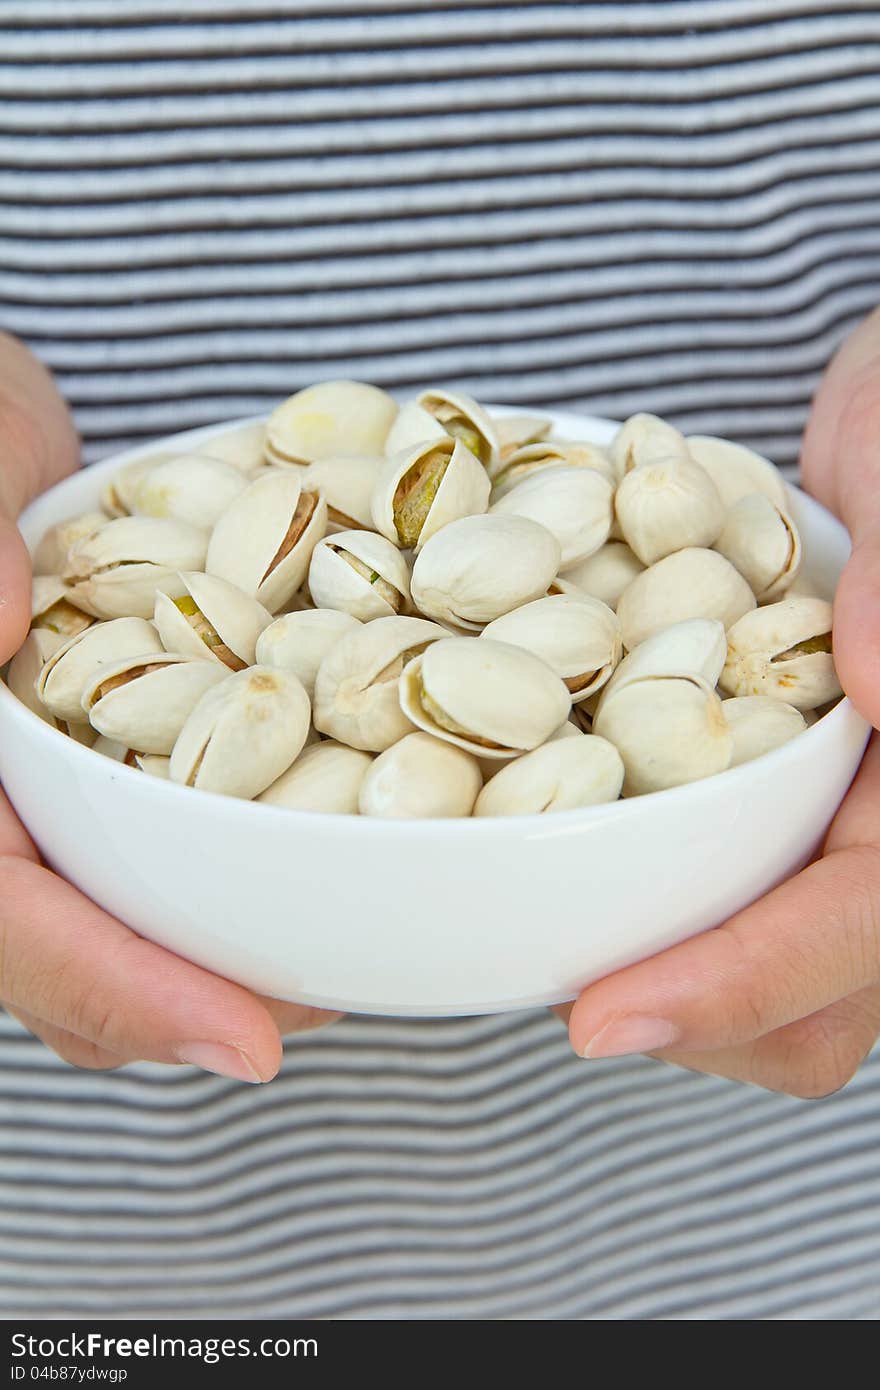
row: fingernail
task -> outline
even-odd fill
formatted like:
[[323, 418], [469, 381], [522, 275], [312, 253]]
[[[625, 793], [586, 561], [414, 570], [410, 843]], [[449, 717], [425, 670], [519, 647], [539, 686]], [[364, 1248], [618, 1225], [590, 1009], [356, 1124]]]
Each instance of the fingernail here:
[[611, 1021], [591, 1037], [582, 1051], [581, 1056], [588, 1059], [614, 1057], [628, 1054], [653, 1052], [669, 1047], [679, 1038], [679, 1030], [666, 1020], [634, 1015]]
[[184, 1043], [173, 1050], [175, 1056], [180, 1063], [194, 1066], [212, 1073], [253, 1084], [261, 1084], [263, 1080], [245, 1053], [234, 1046], [202, 1042]]

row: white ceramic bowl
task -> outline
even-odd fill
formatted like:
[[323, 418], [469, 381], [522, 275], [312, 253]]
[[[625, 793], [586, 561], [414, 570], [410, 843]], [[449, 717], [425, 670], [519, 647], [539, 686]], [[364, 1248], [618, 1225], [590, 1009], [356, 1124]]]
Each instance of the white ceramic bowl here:
[[[628, 801], [543, 817], [399, 822], [298, 813], [179, 788], [91, 752], [32, 715], [0, 682], [0, 778], [16, 810], [50, 864], [98, 903], [154, 942], [265, 994], [338, 1010], [399, 1015], [454, 1015], [518, 1009], [568, 999], [587, 983], [720, 922], [799, 868], [820, 841], [859, 764], [870, 729], [847, 700], [793, 742], [753, 762], [694, 784]], [[111, 459], [64, 482], [29, 508], [20, 525], [32, 548], [50, 524], [94, 506], [103, 483], [117, 468], [161, 447], [196, 448], [230, 425], [188, 432]], [[792, 509], [803, 533], [812, 577], [830, 594], [849, 552], [848, 537], [840, 524], [812, 500], [793, 490]], [[605, 442], [615, 427], [607, 421], [557, 414], [557, 434]]]

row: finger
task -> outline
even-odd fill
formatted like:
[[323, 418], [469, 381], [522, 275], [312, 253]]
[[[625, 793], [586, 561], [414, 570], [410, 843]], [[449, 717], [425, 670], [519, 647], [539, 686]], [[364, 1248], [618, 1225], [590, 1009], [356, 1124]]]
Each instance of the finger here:
[[[863, 484], [865, 468], [870, 469], [872, 483], [880, 465], [870, 433], [877, 406], [878, 386], [880, 382], [880, 310], [876, 310], [849, 335], [830, 364], [817, 391], [804, 437], [801, 461], [803, 478], [809, 490], [834, 511], [843, 515], [845, 493], [841, 486], [849, 483], [850, 469], [855, 468]], [[855, 516], [844, 516], [851, 526], [859, 524], [861, 508], [857, 507]], [[862, 502], [872, 504], [874, 489], [872, 485]]]
[[4, 665], [19, 648], [27, 635], [31, 619], [31, 572], [30, 559], [22, 537], [13, 522], [0, 513], [0, 666]]
[[80, 1068], [92, 1070], [109, 1070], [118, 1068], [125, 1064], [125, 1059], [71, 1033], [47, 1023], [24, 1011], [7, 1007], [7, 1012], [16, 1018], [25, 1028], [65, 1062]]
[[861, 714], [876, 728], [880, 723], [880, 523], [857, 542], [839, 581], [834, 601], [833, 632], [834, 662], [843, 688]]
[[278, 1030], [265, 1006], [247, 991], [140, 938], [44, 868], [22, 859], [0, 860], [0, 998], [65, 1031], [73, 1033], [128, 1060], [141, 1058], [163, 1062], [186, 1062], [242, 1080], [266, 1081], [276, 1073], [282, 1055]]
[[343, 1017], [343, 1013], [320, 1009], [310, 1006], [297, 1004], [258, 995], [256, 996], [273, 1019], [282, 1037], [318, 1029], [337, 1021]]
[[28, 501], [77, 467], [79, 453], [78, 439], [69, 411], [46, 368], [16, 339], [0, 332], [0, 510], [9, 518], [15, 518]]
[[0, 787], [0, 860], [4, 857], [19, 857], [39, 864], [40, 857], [37, 849], [24, 827], [16, 816], [6, 796]]

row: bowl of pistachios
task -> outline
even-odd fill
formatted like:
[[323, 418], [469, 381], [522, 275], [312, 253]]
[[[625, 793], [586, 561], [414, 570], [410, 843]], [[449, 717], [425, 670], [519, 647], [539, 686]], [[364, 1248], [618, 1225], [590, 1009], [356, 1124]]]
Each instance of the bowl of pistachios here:
[[798, 869], [815, 851], [860, 762], [870, 729], [841, 691], [833, 661], [832, 598], [850, 546], [843, 526], [751, 448], [708, 436], [688, 436], [651, 414], [624, 421], [482, 405], [460, 390], [436, 386], [403, 403], [365, 382], [323, 382], [296, 392], [266, 419], [235, 421], [171, 436], [82, 470], [36, 501], [20, 520], [34, 566], [32, 629], [0, 681], [0, 780], [49, 865], [143, 936], [263, 994], [342, 1011], [431, 1016], [520, 1009], [570, 999], [588, 982], [716, 925]]

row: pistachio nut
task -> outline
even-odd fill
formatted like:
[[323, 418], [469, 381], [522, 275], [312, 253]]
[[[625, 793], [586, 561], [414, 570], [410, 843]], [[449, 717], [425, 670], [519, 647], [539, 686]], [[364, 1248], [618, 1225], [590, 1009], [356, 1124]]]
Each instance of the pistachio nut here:
[[47, 661], [65, 642], [65, 638], [46, 628], [33, 628], [11, 660], [6, 671], [6, 683], [10, 691], [33, 713], [46, 722], [54, 725], [58, 723], [48, 708], [38, 696], [36, 686], [41, 673]]
[[230, 464], [243, 474], [250, 475], [262, 464], [266, 440], [266, 427], [263, 421], [248, 421], [216, 433], [199, 446], [199, 453]]
[[367, 771], [359, 791], [359, 810], [362, 815], [386, 818], [442, 818], [470, 816], [482, 784], [482, 779], [476, 758], [461, 749], [422, 732], [415, 732], [405, 736], [377, 757]]
[[82, 702], [86, 686], [98, 670], [132, 656], [165, 654], [159, 636], [151, 623], [137, 617], [126, 617], [96, 624], [66, 641], [49, 656], [39, 675], [36, 688], [38, 697], [55, 718], [74, 723], [88, 723]]
[[784, 701], [768, 696], [729, 697], [722, 701], [722, 709], [733, 739], [731, 767], [740, 765], [780, 746], [806, 729], [807, 722], [803, 713]]
[[712, 478], [726, 508], [733, 506], [742, 496], [757, 492], [761, 493], [783, 511], [787, 509], [786, 485], [778, 469], [765, 458], [742, 445], [720, 438], [696, 435], [688, 437], [687, 443], [691, 456]]
[[560, 577], [570, 584], [615, 609], [623, 592], [644, 568], [641, 562], [624, 542], [608, 540], [605, 545], [577, 565], [564, 570]]
[[580, 733], [570, 725], [563, 725], [572, 732], [563, 738], [556, 738], [512, 761], [502, 765], [498, 773], [484, 786], [477, 799], [473, 814], [481, 817], [543, 814], [574, 809], [616, 801], [620, 794], [624, 777], [624, 766], [618, 750], [603, 738]]
[[170, 780], [170, 757], [159, 755], [136, 753], [134, 757], [135, 764], [140, 770], [148, 775], [164, 780]]
[[469, 394], [440, 387], [424, 390], [417, 398], [417, 403], [441, 425], [447, 434], [461, 441], [488, 471], [491, 476], [497, 463], [500, 446], [495, 426], [488, 414]]
[[712, 479], [698, 464], [672, 457], [652, 461], [627, 472], [619, 484], [615, 497], [615, 511], [624, 539], [641, 562], [647, 567], [675, 551], [690, 547], [710, 547], [721, 533], [725, 517], [723, 504]]
[[132, 514], [135, 488], [145, 473], [169, 456], [166, 452], [156, 452], [133, 462], [115, 473], [101, 491], [100, 503], [106, 518], [118, 519]]
[[93, 510], [56, 524], [48, 529], [40, 540], [33, 557], [33, 571], [35, 575], [59, 575], [66, 570], [70, 550], [77, 541], [94, 534], [110, 519], [104, 512]]
[[472, 516], [453, 522], [431, 537], [416, 559], [411, 579], [412, 599], [418, 609], [426, 615], [459, 628], [476, 631], [504, 613], [545, 594], [558, 569], [560, 556], [559, 542], [544, 526], [519, 515], [490, 514], [483, 516]]
[[783, 700], [802, 711], [815, 709], [840, 696], [842, 692], [832, 656], [832, 606], [826, 600], [795, 596], [786, 598], [745, 615], [728, 630], [728, 657], [719, 682], [725, 692], [734, 696], [763, 695]]
[[723, 624], [715, 619], [694, 618], [676, 623], [653, 633], [631, 651], [616, 668], [605, 686], [602, 697], [609, 700], [615, 690], [633, 681], [653, 677], [679, 677], [698, 676], [712, 688], [716, 686], [727, 657], [727, 639]]
[[404, 714], [420, 729], [481, 757], [507, 759], [539, 746], [566, 720], [571, 708], [571, 694], [559, 676], [545, 663], [525, 649], [497, 641], [448, 636], [408, 662], [400, 678], [400, 704]]
[[401, 407], [385, 441], [385, 456], [390, 457], [405, 450], [412, 450], [416, 446], [449, 438], [447, 432], [436, 418], [416, 401], [409, 401]]
[[127, 516], [109, 522], [97, 532], [78, 541], [71, 549], [64, 578], [69, 585], [71, 602], [100, 618], [130, 617], [151, 618], [154, 610], [156, 592], [160, 590], [176, 598], [184, 593], [179, 575], [180, 570], [200, 570], [204, 565], [208, 536], [198, 528], [177, 520]]
[[594, 732], [614, 744], [622, 758], [625, 770], [623, 795], [634, 796], [692, 782], [727, 769], [732, 755], [732, 738], [723, 713], [721, 701], [707, 681], [696, 675], [688, 677], [648, 676], [622, 685], [603, 698], [593, 723]]
[[63, 638], [75, 635], [91, 625], [94, 619], [70, 602], [68, 598], [68, 587], [59, 576], [35, 575], [32, 582], [32, 615], [31, 628], [45, 629]]
[[484, 628], [479, 640], [490, 639], [521, 647], [535, 654], [563, 679], [575, 703], [586, 699], [606, 683], [620, 660], [622, 653], [620, 626], [616, 616], [605, 604], [586, 595], [561, 595], [542, 598], [520, 607], [498, 618]]
[[139, 476], [132, 489], [130, 510], [133, 514], [162, 518], [174, 518], [209, 532], [227, 507], [248, 485], [246, 476], [229, 463], [193, 452], [170, 457], [146, 470]]
[[730, 507], [714, 548], [725, 556], [746, 579], [760, 604], [777, 599], [790, 589], [800, 567], [802, 550], [798, 529], [790, 516], [762, 493], [751, 493], [742, 497]]
[[381, 456], [335, 456], [310, 464], [303, 472], [301, 480], [305, 490], [323, 494], [327, 503], [328, 530], [372, 529], [371, 500], [375, 484], [384, 460]]
[[347, 530], [322, 539], [312, 553], [308, 577], [309, 591], [318, 609], [337, 610], [347, 613], [364, 622], [398, 614], [410, 606], [409, 568], [399, 549], [383, 536], [365, 530]]
[[298, 676], [310, 698], [314, 696], [314, 687], [318, 669], [331, 648], [344, 636], [360, 628], [360, 621], [347, 612], [319, 608], [290, 613], [276, 619], [258, 638], [256, 646], [256, 662], [261, 665], [286, 669]]
[[182, 572], [180, 576], [185, 588], [184, 597], [173, 599], [162, 593], [157, 594], [154, 621], [166, 651], [185, 654], [191, 659], [206, 659], [219, 662], [231, 670], [239, 670], [254, 663], [257, 638], [272, 622], [272, 616], [258, 601], [229, 582], [218, 577], [197, 572]]
[[665, 557], [639, 574], [622, 594], [617, 606], [625, 648], [630, 651], [654, 632], [689, 618], [701, 617], [718, 619], [727, 630], [741, 617], [756, 606], [755, 597], [745, 580], [728, 560], [713, 550], [689, 547]]
[[500, 459], [505, 460], [515, 451], [526, 446], [546, 440], [552, 432], [553, 422], [545, 416], [516, 415], [491, 416], [499, 444]]
[[[293, 764], [306, 742], [310, 721], [310, 703], [302, 684], [292, 673], [276, 668], [256, 666], [225, 676], [212, 689], [206, 690], [184, 724], [171, 752], [170, 779], [179, 784], [245, 799], [255, 799]], [[218, 670], [206, 663], [197, 663], [206, 670]]]
[[613, 515], [613, 488], [602, 474], [591, 468], [560, 466], [538, 470], [491, 505], [491, 515], [524, 517], [543, 526], [555, 536], [560, 546], [560, 566], [564, 568], [576, 564], [601, 548], [608, 538]]
[[128, 657], [100, 668], [87, 681], [83, 692], [82, 706], [93, 728], [108, 738], [145, 753], [169, 754], [186, 720], [206, 690], [228, 677], [228, 671], [221, 665], [201, 660], [194, 661], [184, 654], [163, 652], [159, 655], [151, 652]]
[[418, 550], [443, 527], [463, 517], [485, 513], [489, 502], [490, 484], [485, 469], [475, 456], [461, 441], [445, 437], [391, 456], [379, 472], [372, 497], [372, 518], [376, 529], [395, 545]]
[[385, 440], [398, 412], [397, 403], [384, 391], [367, 383], [340, 380], [322, 382], [299, 391], [287, 399], [270, 415], [266, 429], [267, 445], [277, 461], [304, 464], [343, 454], [376, 456], [384, 453]]
[[344, 636], [332, 646], [319, 667], [315, 681], [314, 724], [319, 731], [355, 748], [376, 752], [383, 751], [412, 730], [412, 724], [401, 709], [398, 694], [398, 682], [406, 663], [427, 646], [449, 636], [445, 628], [420, 618], [408, 617], [389, 617], [377, 619]]
[[674, 458], [686, 463], [690, 457], [687, 442], [681, 433], [665, 421], [656, 416], [646, 413], [639, 413], [630, 417], [621, 425], [609, 446], [609, 455], [619, 481], [631, 470], [659, 460], [664, 461]]
[[303, 489], [298, 472], [280, 470], [271, 476], [264, 476], [253, 482], [230, 505], [219, 519], [210, 538], [205, 566], [206, 572], [227, 580], [255, 598], [272, 613], [277, 612], [292, 596], [305, 580], [313, 548], [326, 532], [327, 503], [321, 495]]
[[[136, 766], [136, 753], [125, 744], [102, 735], [95, 735], [94, 741], [91, 746], [94, 751], [114, 761], [124, 763], [129, 766]], [[78, 726], [82, 728], [91, 726]]]
[[357, 815], [360, 786], [372, 762], [372, 754], [349, 747], [333, 740], [325, 740], [304, 748], [290, 768], [257, 798], [262, 803], [300, 811]]
[[499, 500], [525, 479], [545, 469], [563, 466], [588, 468], [601, 474], [615, 488], [617, 481], [616, 474], [606, 452], [598, 446], [590, 443], [578, 443], [553, 440], [524, 445], [503, 457], [492, 481], [492, 502]]

